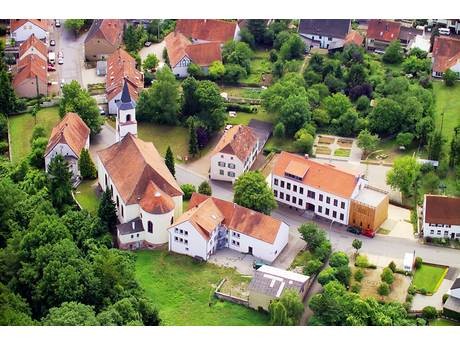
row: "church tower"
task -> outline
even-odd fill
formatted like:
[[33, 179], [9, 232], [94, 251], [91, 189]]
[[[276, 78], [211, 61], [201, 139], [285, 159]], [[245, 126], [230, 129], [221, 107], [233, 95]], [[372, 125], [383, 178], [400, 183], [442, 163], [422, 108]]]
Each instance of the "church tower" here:
[[120, 141], [129, 133], [130, 133], [137, 137], [137, 123], [135, 113], [135, 102], [133, 101], [129, 92], [127, 79], [124, 79], [124, 83], [121, 98], [117, 103], [116, 133], [116, 142]]

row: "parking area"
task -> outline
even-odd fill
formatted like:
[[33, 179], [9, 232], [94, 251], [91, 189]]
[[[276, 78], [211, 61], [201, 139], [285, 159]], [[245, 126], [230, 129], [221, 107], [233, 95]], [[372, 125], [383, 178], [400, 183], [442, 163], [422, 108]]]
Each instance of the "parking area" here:
[[161, 42], [152, 44], [148, 47], [144, 47], [138, 52], [143, 62], [147, 56], [147, 55], [151, 54], [155, 54], [159, 61], [159, 67], [161, 67], [162, 63], [164, 63], [163, 55], [163, 51], [165, 48], [165, 43], [166, 42], [162, 41]]
[[414, 240], [413, 226], [410, 222], [410, 211], [404, 208], [393, 205], [390, 204], [388, 210], [388, 218], [381, 226], [382, 231], [380, 232], [388, 236], [407, 239]]

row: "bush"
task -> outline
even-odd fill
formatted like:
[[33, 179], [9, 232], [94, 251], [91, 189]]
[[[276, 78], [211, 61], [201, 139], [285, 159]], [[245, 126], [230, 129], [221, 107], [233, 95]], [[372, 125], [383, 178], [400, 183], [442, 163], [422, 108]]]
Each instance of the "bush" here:
[[417, 326], [425, 326], [427, 325], [427, 321], [425, 319], [421, 318], [417, 318], [416, 321]]
[[318, 282], [323, 286], [325, 285], [331, 281], [336, 280], [335, 274], [336, 276], [337, 271], [336, 269], [332, 267], [329, 267], [319, 273], [318, 278]]
[[361, 289], [361, 285], [359, 284], [355, 284], [351, 286], [351, 292], [355, 293], [359, 293]]
[[384, 296], [388, 296], [390, 292], [390, 288], [388, 284], [384, 282], [382, 282], [378, 288], [377, 292], [378, 292], [379, 295]]
[[199, 186], [198, 191], [199, 193], [210, 196], [211, 194], [212, 196], [212, 192], [210, 184], [206, 181], [203, 181]]
[[427, 306], [422, 309], [422, 317], [427, 320], [432, 320], [438, 317], [438, 313], [435, 307], [431, 306]]
[[323, 263], [317, 259], [311, 259], [313, 260], [309, 260], [304, 268], [303, 273], [309, 276], [311, 276], [317, 274], [320, 270], [323, 265]]
[[1, 141], [0, 144], [0, 154], [5, 154], [8, 150], [8, 143], [5, 141]]
[[408, 303], [412, 303], [414, 296], [415, 295], [410, 295], [409, 293], [406, 297], [406, 302]]
[[283, 138], [285, 135], [285, 127], [283, 123], [281, 122], [280, 122], [275, 125], [273, 133], [274, 137], [279, 138]]
[[243, 104], [233, 103], [227, 103], [226, 106], [227, 111], [238, 111], [248, 113], [253, 113], [257, 112], [257, 107]]
[[366, 255], [360, 254], [356, 257], [355, 264], [356, 266], [362, 268], [367, 268], [369, 265], [368, 259]]
[[359, 282], [361, 282], [365, 275], [364, 270], [360, 269], [359, 269], [355, 271], [354, 275], [354, 279]]
[[329, 265], [332, 267], [348, 266], [349, 262], [348, 256], [343, 252], [339, 252], [341, 251], [337, 252], [334, 252], [331, 256], [329, 261]]
[[190, 200], [191, 196], [192, 196], [193, 192], [196, 192], [196, 189], [194, 185], [190, 184], [183, 184], [182, 183], [181, 188], [184, 194], [183, 198], [185, 199], [183, 200]]
[[315, 249], [313, 253], [314, 257], [323, 262], [325, 262], [330, 255], [332, 250], [331, 247], [331, 245], [329, 241], [324, 241], [316, 248]]
[[418, 293], [422, 294], [423, 295], [427, 295], [427, 291], [426, 288], [420, 288], [419, 290], [418, 288]]
[[411, 295], [415, 295], [416, 291], [417, 292], [416, 288], [412, 285], [410, 285], [408, 289], [407, 293]]
[[382, 273], [380, 277], [381, 277], [381, 280], [389, 285], [391, 285], [394, 281], [394, 276], [393, 272], [390, 268], [386, 267], [387, 268], [384, 268]]
[[396, 263], [395, 265], [394, 261], [391, 261], [389, 265], [388, 266], [391, 270], [391, 271], [395, 273], [397, 270]]
[[423, 259], [422, 258], [417, 256], [415, 259], [415, 268], [418, 269], [422, 266], [423, 262]]
[[349, 286], [351, 275], [351, 270], [349, 266], [345, 265], [344, 265], [336, 268], [336, 271], [335, 278], [344, 285], [347, 286]]

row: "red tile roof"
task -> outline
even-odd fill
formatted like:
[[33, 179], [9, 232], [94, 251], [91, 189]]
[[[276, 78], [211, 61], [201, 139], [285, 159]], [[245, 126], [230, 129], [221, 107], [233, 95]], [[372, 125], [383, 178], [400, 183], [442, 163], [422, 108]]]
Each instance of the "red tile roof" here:
[[433, 224], [460, 225], [460, 198], [443, 196], [439, 195], [426, 195], [425, 216], [425, 222]]
[[31, 47], [42, 54], [46, 59], [48, 52], [46, 45], [40, 40], [36, 38], [34, 34], [32, 34], [29, 38], [20, 45], [19, 50], [19, 58], [21, 59], [22, 57]]
[[233, 39], [236, 31], [237, 22], [233, 21], [216, 20], [212, 19], [179, 19], [176, 23], [175, 31], [184, 34], [188, 38], [209, 41], [215, 41], [223, 43]]
[[272, 172], [275, 176], [285, 177], [285, 172], [290, 173], [297, 172], [305, 185], [345, 198], [350, 198], [357, 184], [359, 175], [340, 169], [330, 164], [317, 162], [302, 156], [282, 151], [277, 157]]
[[115, 45], [122, 41], [123, 29], [124, 21], [119, 19], [95, 19], [92, 24], [85, 39], [85, 43], [94, 38], [104, 39], [112, 45]]
[[124, 80], [128, 81], [128, 87], [131, 98], [136, 102], [143, 87], [143, 76], [141, 72], [136, 69], [136, 61], [131, 55], [119, 47], [114, 53], [110, 55], [107, 61], [106, 89], [107, 99], [109, 101], [111, 100], [122, 91]]
[[12, 32], [16, 30], [24, 24], [28, 22], [29, 22], [41, 28], [46, 31], [50, 30], [49, 29], [49, 21], [46, 19], [14, 19], [10, 20], [10, 28]]
[[67, 144], [79, 158], [81, 151], [84, 148], [91, 131], [78, 114], [69, 112], [52, 130], [45, 153], [46, 157], [58, 143]]
[[26, 80], [37, 77], [41, 81], [47, 83], [47, 65], [45, 60], [34, 54], [30, 54], [25, 57], [19, 61], [18, 66], [18, 73], [14, 76], [13, 81], [13, 87], [16, 87], [21, 84]]
[[344, 45], [353, 44], [360, 46], [363, 44], [364, 38], [359, 32], [353, 30], [346, 36], [345, 40]]
[[154, 214], [164, 214], [170, 212], [175, 209], [175, 204], [172, 198], [167, 194], [160, 189], [153, 181], [149, 181], [143, 196], [139, 204], [142, 209], [147, 212]]
[[148, 184], [151, 180], [158, 188], [171, 197], [183, 195], [183, 193], [176, 181], [166, 166], [163, 159], [151, 142], [145, 142], [129, 133], [119, 142], [105, 149], [98, 152], [99, 159], [110, 176], [124, 202], [128, 205], [138, 203], [144, 195]]
[[453, 38], [444, 36], [437, 36], [434, 41], [432, 53], [433, 59], [433, 71], [442, 73], [444, 72], [458, 63], [460, 59], [460, 39]]
[[243, 162], [249, 157], [253, 150], [257, 142], [257, 136], [252, 128], [246, 126], [240, 125], [236, 125], [231, 128], [226, 132], [222, 136], [220, 140], [214, 149], [214, 153], [225, 153], [235, 155]]
[[[281, 225], [281, 221], [272, 217], [238, 205], [234, 203], [213, 197], [204, 195], [197, 193], [193, 193], [189, 205], [189, 211], [183, 215], [182, 222], [179, 218], [176, 224], [181, 223], [189, 218], [184, 215], [189, 214], [201, 213], [205, 217], [210, 215], [208, 211], [200, 209], [201, 205], [206, 204], [210, 204], [209, 199], [220, 212], [222, 217], [219, 223], [226, 225], [230, 229], [268, 243], [274, 243]], [[218, 215], [216, 221], [220, 219]]]
[[377, 19], [372, 19], [368, 21], [367, 38], [375, 39], [378, 40], [388, 42], [399, 39], [401, 24], [397, 22], [387, 20]]

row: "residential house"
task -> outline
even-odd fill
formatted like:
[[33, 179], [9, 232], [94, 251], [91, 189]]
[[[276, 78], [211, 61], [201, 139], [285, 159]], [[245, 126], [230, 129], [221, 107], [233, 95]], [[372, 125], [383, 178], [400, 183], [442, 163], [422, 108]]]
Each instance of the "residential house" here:
[[454, 38], [447, 36], [437, 36], [434, 41], [432, 53], [432, 75], [435, 77], [442, 77], [443, 73], [449, 69], [455, 72], [460, 73], [460, 39]]
[[454, 33], [458, 35], [460, 34], [460, 19], [429, 19], [428, 22], [428, 26], [432, 26], [436, 24], [442, 24], [439, 26], [444, 26], [449, 29]]
[[117, 102], [120, 101], [121, 96], [124, 84], [127, 84], [130, 96], [133, 101], [136, 102], [144, 85], [144, 80], [143, 75], [140, 71], [136, 69], [136, 61], [131, 55], [121, 48], [118, 48], [109, 56], [107, 61], [106, 84], [106, 96], [108, 103], [108, 110], [109, 114], [117, 114]]
[[194, 193], [190, 201], [188, 210], [169, 227], [169, 251], [187, 255], [205, 260], [209, 259], [212, 254], [223, 248], [228, 248], [243, 253], [247, 253], [270, 263], [275, 260], [287, 244], [289, 235], [289, 228], [287, 224], [270, 216], [248, 209], [231, 202], [200, 194]]
[[268, 178], [276, 200], [281, 203], [299, 210], [304, 210], [304, 214], [309, 217], [318, 216], [343, 225], [352, 225], [367, 231], [375, 232], [387, 217], [389, 199], [387, 193], [376, 188], [369, 186], [367, 180], [361, 175], [346, 171], [331, 164], [318, 162], [303, 156], [285, 152], [281, 152], [276, 158], [272, 172]]
[[347, 36], [351, 29], [351, 20], [347, 19], [301, 19], [300, 22], [298, 32], [304, 40], [309, 48], [321, 48], [331, 50], [338, 49], [343, 47]]
[[423, 233], [424, 237], [460, 239], [460, 198], [437, 195], [424, 195], [423, 214]]
[[443, 308], [443, 312], [444, 316], [458, 320], [460, 320], [460, 277], [457, 277], [450, 289], [447, 293], [449, 296], [444, 304]]
[[48, 96], [47, 66], [47, 62], [38, 55], [36, 54], [30, 54], [18, 61], [17, 69], [17, 73], [14, 75], [12, 84], [16, 94], [18, 97], [33, 98], [41, 95]]
[[274, 300], [281, 297], [284, 292], [288, 290], [293, 290], [297, 292], [303, 301], [307, 291], [307, 284], [309, 280], [309, 276], [304, 275], [289, 271], [266, 265], [262, 265], [259, 269], [256, 270], [248, 288], [249, 290], [249, 296], [248, 301], [251, 308], [258, 310], [261, 308], [268, 311], [270, 303]]
[[182, 197], [183, 193], [173, 176], [166, 166], [163, 159], [151, 142], [145, 142], [128, 132], [120, 141], [97, 153], [98, 182], [102, 190], [109, 190], [116, 207], [118, 218], [121, 224], [117, 226], [117, 239], [118, 247], [124, 249], [133, 249], [158, 246], [168, 242], [168, 228], [182, 213]]
[[363, 42], [364, 42], [364, 38], [358, 31], [352, 30], [346, 35], [344, 43], [343, 45], [346, 46], [352, 44], [354, 44], [358, 46], [362, 46]]
[[379, 53], [383, 53], [388, 45], [395, 40], [399, 40], [403, 48], [409, 47], [416, 38], [423, 35], [423, 31], [412, 27], [402, 26], [400, 22], [380, 19], [371, 19], [368, 23], [366, 42], [366, 49]]
[[33, 54], [39, 57], [45, 61], [47, 61], [48, 50], [46, 45], [33, 34], [31, 35], [30, 35], [28, 39], [22, 43], [19, 47], [19, 59], [22, 59], [29, 55]]
[[173, 73], [178, 77], [183, 78], [188, 76], [188, 68], [191, 63], [193, 63], [201, 67], [204, 73], [207, 74], [209, 66], [215, 61], [222, 61], [220, 42], [211, 42], [197, 43], [193, 44], [186, 36], [178, 32], [174, 31], [169, 34], [165, 37], [165, 44], [170, 65]]
[[180, 19], [176, 21], [175, 32], [183, 34], [194, 43], [215, 42], [219, 42], [221, 45], [230, 40], [239, 40], [239, 33], [240, 29], [238, 23], [235, 21], [208, 19]]
[[254, 130], [248, 126], [240, 125], [236, 125], [225, 132], [216, 146], [211, 157], [210, 178], [214, 180], [228, 181], [233, 183], [239, 176], [250, 169], [260, 151], [259, 139]]
[[18, 42], [23, 42], [27, 40], [33, 34], [37, 39], [42, 40], [48, 40], [50, 22], [46, 19], [11, 19], [10, 22], [10, 32], [11, 38]]
[[65, 117], [53, 128], [44, 154], [45, 160], [45, 169], [48, 173], [49, 164], [56, 155], [62, 155], [67, 162], [72, 173], [73, 180], [76, 180], [80, 175], [78, 163], [82, 149], [89, 149], [90, 139], [89, 140], [90, 130], [78, 114], [74, 113], [67, 113]]
[[85, 54], [86, 60], [91, 61], [104, 60], [118, 49], [122, 42], [124, 22], [119, 19], [95, 19], [92, 24], [85, 39], [84, 45], [85, 47]]

